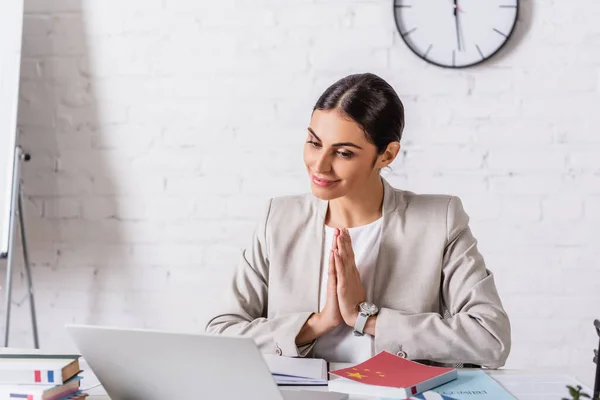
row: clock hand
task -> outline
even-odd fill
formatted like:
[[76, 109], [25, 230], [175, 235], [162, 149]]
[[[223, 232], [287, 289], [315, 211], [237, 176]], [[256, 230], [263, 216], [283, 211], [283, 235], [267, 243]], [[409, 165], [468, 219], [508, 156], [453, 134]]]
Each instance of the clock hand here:
[[453, 2], [454, 8], [453, 13], [455, 21], [456, 34], [457, 40], [458, 50], [461, 51], [461, 43], [459, 30], [460, 30], [459, 20], [458, 13], [458, 3], [457, 5], [458, 0], [453, 0]]

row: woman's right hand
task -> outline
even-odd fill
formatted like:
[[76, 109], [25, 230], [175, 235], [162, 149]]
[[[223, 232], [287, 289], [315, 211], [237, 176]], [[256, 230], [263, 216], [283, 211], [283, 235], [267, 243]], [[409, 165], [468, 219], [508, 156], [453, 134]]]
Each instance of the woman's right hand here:
[[319, 313], [321, 322], [326, 330], [331, 330], [345, 322], [344, 321], [340, 311], [337, 292], [337, 280], [334, 255], [334, 252], [337, 248], [337, 239], [340, 233], [339, 229], [336, 229], [334, 235], [332, 247], [330, 251], [329, 260], [326, 301], [323, 310]]
[[311, 315], [301, 329], [295, 340], [297, 345], [302, 345], [313, 341], [331, 331], [338, 326], [344, 323], [339, 306], [337, 292], [337, 281], [334, 252], [337, 248], [337, 240], [340, 233], [339, 229], [335, 230], [332, 248], [330, 251], [328, 272], [327, 291], [326, 300], [323, 309], [319, 312]]

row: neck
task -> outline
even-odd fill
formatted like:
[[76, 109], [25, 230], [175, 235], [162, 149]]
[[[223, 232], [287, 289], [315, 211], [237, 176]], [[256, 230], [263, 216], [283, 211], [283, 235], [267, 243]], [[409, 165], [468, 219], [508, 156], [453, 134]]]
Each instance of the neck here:
[[339, 198], [329, 201], [329, 205], [326, 218], [326, 224], [334, 228], [350, 228], [367, 224], [373, 222], [381, 217], [384, 191], [382, 179], [378, 176], [368, 182], [369, 183], [355, 192]]

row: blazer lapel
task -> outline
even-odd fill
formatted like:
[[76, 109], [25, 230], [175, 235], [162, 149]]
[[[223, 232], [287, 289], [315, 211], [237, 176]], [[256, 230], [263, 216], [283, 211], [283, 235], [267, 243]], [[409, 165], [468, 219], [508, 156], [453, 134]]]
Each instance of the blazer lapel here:
[[306, 283], [307, 297], [310, 303], [308, 305], [313, 312], [319, 312], [319, 304], [321, 281], [321, 271], [324, 266], [323, 259], [325, 228], [325, 218], [328, 207], [328, 201], [315, 198], [316, 218], [311, 218], [306, 232], [307, 234], [307, 261], [309, 268], [306, 268], [306, 274], [303, 279]]
[[390, 284], [388, 275], [386, 272], [391, 266], [398, 265], [399, 261], [399, 253], [396, 249], [401, 241], [402, 223], [402, 218], [398, 218], [396, 214], [397, 208], [402, 206], [402, 201], [401, 192], [397, 191], [383, 178], [382, 179], [384, 186], [384, 196], [382, 210], [382, 230], [381, 241], [372, 284], [372, 301], [379, 306], [387, 301], [383, 297], [383, 293], [390, 293], [385, 288]]

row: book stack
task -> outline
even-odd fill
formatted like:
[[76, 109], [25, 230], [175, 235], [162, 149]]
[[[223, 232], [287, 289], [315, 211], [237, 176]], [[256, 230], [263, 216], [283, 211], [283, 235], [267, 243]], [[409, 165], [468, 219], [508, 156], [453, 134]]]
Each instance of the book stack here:
[[4, 399], [43, 400], [81, 400], [88, 396], [80, 389], [81, 371], [79, 361], [80, 356], [75, 354], [48, 354], [37, 351], [33, 352], [27, 352], [11, 351], [11, 349], [3, 349], [0, 353], [0, 398]]

